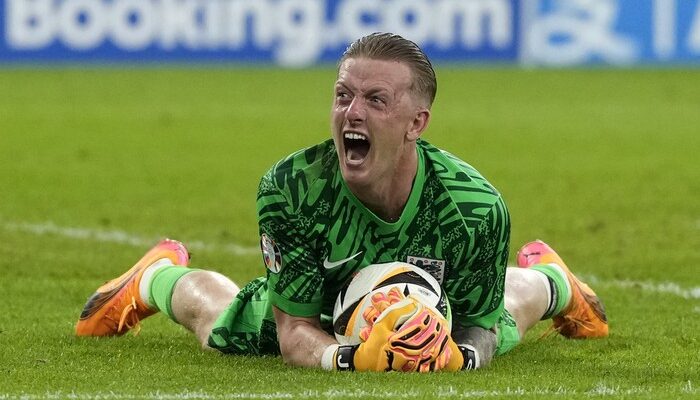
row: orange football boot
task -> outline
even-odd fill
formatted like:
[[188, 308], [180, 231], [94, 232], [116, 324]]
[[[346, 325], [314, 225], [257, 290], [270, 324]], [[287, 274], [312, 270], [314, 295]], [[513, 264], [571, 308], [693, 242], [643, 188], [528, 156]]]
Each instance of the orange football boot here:
[[139, 321], [157, 312], [146, 305], [140, 296], [139, 283], [146, 268], [163, 259], [169, 259], [174, 265], [184, 267], [188, 265], [190, 256], [183, 244], [175, 240], [165, 239], [151, 249], [130, 269], [120, 276], [105, 283], [89, 298], [84, 307], [76, 327], [76, 336], [105, 336], [122, 335], [132, 328], [139, 328]]
[[561, 313], [553, 318], [553, 329], [568, 338], [575, 338], [579, 339], [597, 337], [604, 337], [608, 335], [608, 325], [604, 305], [593, 290], [586, 284], [578, 279], [569, 269], [558, 254], [544, 242], [538, 240], [524, 245], [517, 254], [517, 265], [522, 268], [528, 268], [537, 264], [548, 264], [553, 263], [559, 266], [566, 274], [571, 290], [571, 300]]

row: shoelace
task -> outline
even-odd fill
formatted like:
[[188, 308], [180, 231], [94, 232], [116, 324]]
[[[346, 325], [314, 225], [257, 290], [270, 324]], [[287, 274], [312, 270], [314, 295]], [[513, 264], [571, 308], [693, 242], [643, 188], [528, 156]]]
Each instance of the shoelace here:
[[567, 330], [577, 329], [579, 327], [592, 332], [595, 331], [595, 327], [593, 323], [566, 315], [562, 317], [565, 321], [556, 328], [553, 323], [540, 337], [540, 339], [551, 336], [557, 333], [559, 333], [566, 328], [573, 325], [576, 327], [572, 328], [566, 329]]
[[138, 335], [140, 331], [140, 320], [138, 316], [136, 302], [135, 297], [132, 296], [131, 301], [123, 310], [118, 325], [117, 332], [121, 332], [125, 325], [127, 329], [133, 329], [134, 335]]
[[594, 324], [589, 321], [583, 320], [566, 315], [561, 318], [565, 318], [565, 322], [561, 324], [558, 330], [563, 330], [564, 326], [569, 326], [572, 324], [579, 328], [579, 327], [592, 332], [595, 330]]

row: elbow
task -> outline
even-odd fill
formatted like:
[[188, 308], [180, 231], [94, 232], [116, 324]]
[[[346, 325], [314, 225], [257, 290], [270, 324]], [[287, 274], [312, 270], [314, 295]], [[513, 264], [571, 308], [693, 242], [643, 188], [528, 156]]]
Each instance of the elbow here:
[[291, 366], [304, 367], [313, 367], [316, 363], [315, 358], [313, 354], [316, 344], [313, 339], [313, 333], [315, 330], [313, 326], [305, 321], [298, 321], [289, 325], [282, 331], [278, 331], [278, 340], [281, 356], [284, 363]]
[[282, 335], [278, 335], [278, 340], [280, 352], [282, 359], [285, 364], [296, 366], [297, 365], [296, 360], [297, 350], [299, 346], [298, 340], [295, 339], [296, 335], [294, 334], [293, 329]]
[[295, 357], [296, 354], [294, 350], [294, 346], [288, 344], [284, 341], [279, 341], [280, 348], [280, 352], [282, 359], [284, 363], [289, 365], [296, 366]]
[[303, 367], [313, 367], [319, 365], [327, 334], [320, 329], [320, 322], [317, 317], [294, 317], [287, 314], [274, 307], [273, 309], [277, 326], [277, 336], [280, 353], [284, 362], [289, 365]]

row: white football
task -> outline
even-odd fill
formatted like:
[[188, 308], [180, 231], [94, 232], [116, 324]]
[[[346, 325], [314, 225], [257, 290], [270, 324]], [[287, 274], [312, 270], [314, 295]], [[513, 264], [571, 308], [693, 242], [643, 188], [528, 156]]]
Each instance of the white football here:
[[443, 315], [448, 320], [448, 329], [451, 329], [451, 315], [449, 303], [440, 285], [434, 277], [427, 272], [411, 264], [400, 262], [390, 262], [392, 263], [376, 264], [370, 265], [360, 270], [345, 288], [341, 290], [336, 301], [333, 314], [333, 327], [336, 340], [341, 344], [355, 345], [361, 342], [359, 336], [360, 332], [367, 324], [362, 316], [365, 309], [371, 306], [371, 298], [374, 293], [381, 292], [386, 293], [393, 287], [397, 286], [405, 296], [412, 295], [420, 300], [422, 304], [435, 310]]

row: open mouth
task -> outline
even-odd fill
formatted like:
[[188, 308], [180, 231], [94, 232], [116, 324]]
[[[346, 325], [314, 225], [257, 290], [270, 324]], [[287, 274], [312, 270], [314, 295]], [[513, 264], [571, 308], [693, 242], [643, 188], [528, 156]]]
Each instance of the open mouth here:
[[354, 164], [360, 164], [367, 156], [370, 149], [370, 143], [368, 139], [364, 134], [347, 132], [343, 135], [346, 160]]

